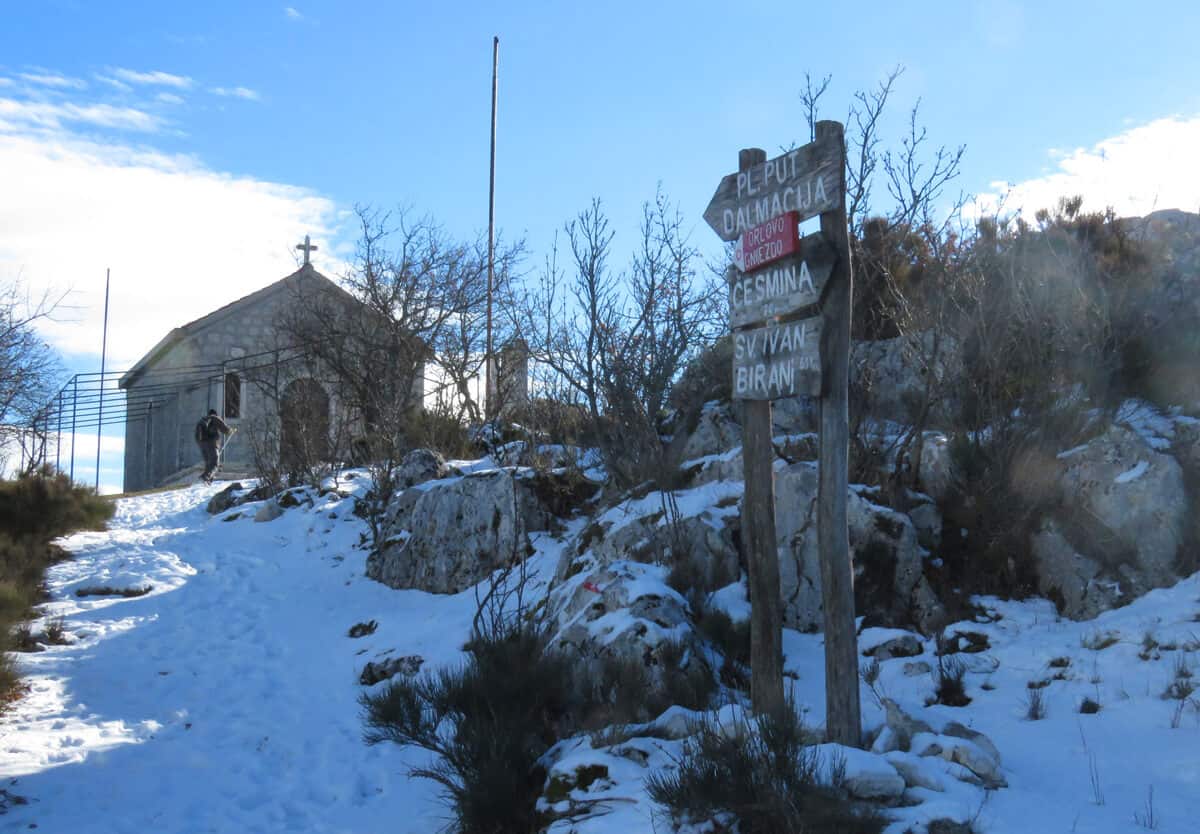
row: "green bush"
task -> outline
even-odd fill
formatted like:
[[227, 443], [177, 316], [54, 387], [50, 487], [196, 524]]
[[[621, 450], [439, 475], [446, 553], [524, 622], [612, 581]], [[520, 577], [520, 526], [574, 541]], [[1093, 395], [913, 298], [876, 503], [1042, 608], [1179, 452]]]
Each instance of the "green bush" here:
[[700, 825], [711, 820], [726, 822], [733, 816], [740, 834], [877, 834], [886, 823], [877, 813], [848, 801], [837, 788], [821, 784], [821, 763], [811, 744], [813, 740], [801, 724], [792, 704], [777, 717], [761, 717], [747, 722], [737, 733], [730, 734], [706, 722], [686, 745], [675, 772], [653, 774], [646, 780], [650, 798], [667, 808], [674, 825]]
[[96, 494], [93, 489], [72, 483], [66, 474], [44, 471], [26, 475], [14, 480], [0, 482], [0, 531], [14, 538], [31, 537], [42, 542], [79, 530], [102, 530], [114, 511], [112, 502]]
[[46, 568], [63, 557], [63, 552], [49, 543], [52, 539], [82, 529], [103, 529], [114, 510], [112, 503], [96, 494], [94, 490], [73, 484], [67, 476], [43, 470], [8, 481], [0, 481], [0, 710], [19, 692], [19, 678], [8, 652], [29, 642], [29, 638], [14, 639], [14, 629], [32, 615], [32, 607], [40, 598]]
[[478, 635], [467, 645], [468, 661], [462, 666], [415, 678], [396, 678], [379, 693], [365, 693], [360, 699], [366, 726], [364, 738], [369, 745], [387, 741], [419, 747], [437, 755], [435, 763], [410, 770], [410, 775], [433, 780], [441, 786], [452, 812], [452, 829], [460, 834], [533, 833], [540, 827], [536, 807], [547, 773], [538, 760], [553, 743], [576, 728], [584, 704], [571, 661], [559, 654], [546, 652], [545, 634], [527, 627], [508, 626], [486, 635]]
[[716, 690], [716, 683], [711, 669], [681, 642], [668, 642], [660, 647], [656, 664], [650, 665], [638, 658], [607, 657], [600, 660], [582, 684], [591, 689], [588, 698], [590, 720], [585, 720], [583, 729], [596, 730], [601, 726], [649, 722], [674, 704], [693, 710], [707, 709]]
[[432, 765], [410, 769], [410, 775], [439, 783], [453, 819], [450, 830], [463, 834], [532, 834], [546, 824], [535, 809], [548, 775], [539, 760], [554, 743], [577, 733], [650, 720], [675, 703], [694, 709], [706, 708], [716, 687], [712, 674], [703, 661], [676, 642], [661, 646], [657, 664], [609, 658], [591, 664], [547, 649], [547, 634], [530, 624], [509, 621], [483, 628], [465, 647], [469, 658], [461, 666], [412, 678], [396, 677], [379, 691], [360, 696], [367, 744], [390, 742], [418, 747], [436, 755]]

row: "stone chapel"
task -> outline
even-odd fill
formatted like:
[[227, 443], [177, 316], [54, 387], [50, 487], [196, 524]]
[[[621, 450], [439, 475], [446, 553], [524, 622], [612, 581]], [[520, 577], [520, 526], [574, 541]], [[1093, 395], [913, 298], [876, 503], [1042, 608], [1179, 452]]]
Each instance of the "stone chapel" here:
[[[187, 477], [200, 461], [194, 438], [195, 423], [212, 408], [232, 427], [240, 427], [290, 408], [303, 408], [309, 420], [326, 421], [338, 406], [328, 381], [317, 378], [309, 367], [280, 356], [281, 343], [275, 324], [286, 306], [315, 293], [331, 293], [354, 305], [353, 298], [312, 266], [305, 251], [305, 262], [297, 271], [276, 282], [171, 331], [118, 380], [127, 398], [123, 484], [126, 492], [142, 490]], [[250, 473], [254, 454], [247, 432], [238, 432], [224, 449], [222, 471], [225, 475]], [[275, 376], [280, 402], [271, 402], [256, 385], [249, 384], [252, 375], [260, 379], [265, 372]], [[280, 443], [288, 443], [286, 420]]]
[[[237, 432], [226, 445], [222, 458], [221, 477], [244, 477], [254, 472], [255, 456], [252, 439], [263, 433], [249, 430], [273, 424], [278, 447], [271, 451], [286, 459], [289, 447], [310, 444], [312, 438], [328, 438], [334, 420], [353, 428], [356, 420], [337, 402], [337, 384], [287, 346], [276, 325], [289, 310], [304, 309], [316, 298], [360, 309], [356, 299], [313, 267], [308, 257], [311, 247], [307, 238], [301, 246], [305, 261], [298, 271], [170, 332], [118, 380], [126, 399], [124, 491], [132, 492], [196, 478], [201, 457], [193, 436], [197, 421], [212, 408]], [[498, 351], [499, 411], [504, 414], [528, 400], [528, 355], [523, 343], [515, 340]], [[348, 449], [324, 448], [318, 459], [350, 457]], [[424, 402], [426, 382], [417, 379], [416, 402]]]

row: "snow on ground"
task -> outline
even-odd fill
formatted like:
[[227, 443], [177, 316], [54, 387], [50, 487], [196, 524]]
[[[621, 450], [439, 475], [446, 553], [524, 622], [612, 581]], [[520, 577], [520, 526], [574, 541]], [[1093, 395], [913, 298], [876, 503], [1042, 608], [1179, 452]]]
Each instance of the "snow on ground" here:
[[[352, 500], [332, 493], [267, 523], [254, 523], [252, 504], [235, 521], [207, 515], [203, 505], [220, 487], [195, 487], [121, 500], [110, 530], [66, 539], [76, 558], [52, 568], [46, 617], [63, 616], [73, 644], [22, 657], [33, 691], [0, 721], [0, 788], [30, 801], [0, 814], [0, 830], [52, 832], [437, 832], [447, 820], [433, 783], [406, 778], [407, 767], [425, 755], [390, 745], [367, 747], [361, 741], [358, 676], [366, 661], [420, 654], [427, 670], [460, 661], [476, 601], [472, 590], [451, 597], [389, 589], [364, 577], [363, 523], [350, 513]], [[1088, 623], [1061, 620], [1046, 601], [981, 600], [989, 615], [949, 629], [986, 635], [988, 648], [963, 658], [970, 706], [925, 706], [934, 689], [933, 675], [913, 664], [936, 664], [930, 640], [921, 656], [883, 661], [873, 691], [863, 688], [864, 725], [871, 730], [883, 725], [882, 697], [937, 728], [953, 720], [985, 733], [998, 746], [1008, 787], [990, 791], [955, 780], [953, 766], [903, 753], [887, 754], [892, 764], [918, 770], [927, 786], [908, 790], [921, 804], [897, 809], [889, 834], [901, 834], [939, 816], [975, 821], [977, 832], [1112, 834], [1144, 830], [1134, 820], [1153, 813], [1157, 831], [1178, 834], [1200, 829], [1200, 706], [1161, 697], [1181, 673], [1200, 683], [1200, 580], [1200, 574]], [[555, 824], [556, 833], [618, 834], [669, 830], [644, 793], [643, 778], [654, 769], [672, 767], [682, 743], [635, 737], [610, 748], [582, 735], [562, 742], [551, 777], [602, 763], [607, 776], [570, 795], [592, 807], [593, 817]], [[824, 722], [822, 636], [786, 631], [784, 641], [789, 686], [810, 727]], [[538, 534], [532, 572], [535, 594], [551, 577], [563, 542]], [[728, 483], [679, 496], [683, 514], [732, 495]], [[153, 588], [142, 598], [76, 597], [75, 590], [92, 585]], [[744, 584], [721, 590], [713, 602], [737, 617], [748, 616]], [[1027, 720], [1031, 681], [1040, 684], [1048, 715], [1041, 721]], [[879, 769], [883, 760], [864, 753], [849, 762], [848, 775]], [[352, 624], [378, 620], [378, 630], [357, 640], [346, 636]], [[902, 633], [875, 628], [866, 642], [877, 644]], [[1100, 703], [1096, 715], [1078, 712], [1085, 696]], [[676, 707], [657, 723], [685, 720]], [[627, 505], [611, 522], [635, 514]]]
[[[203, 506], [218, 487], [201, 486], [122, 500], [108, 533], [77, 534], [64, 542], [77, 557], [51, 569], [49, 616], [63, 616], [74, 644], [22, 657], [33, 691], [0, 721], [0, 786], [30, 801], [0, 817], [0, 830], [25, 830], [35, 824], [39, 832], [435, 832], [445, 820], [431, 783], [406, 778], [406, 765], [419, 754], [390, 745], [367, 747], [361, 742], [357, 679], [363, 665], [389, 649], [400, 655], [420, 654], [430, 666], [457, 662], [476, 606], [471, 592], [450, 597], [391, 590], [364, 577], [365, 552], [354, 548], [364, 527], [350, 512], [351, 500], [327, 495], [312, 509], [292, 509], [274, 522], [218, 521]], [[75, 598], [76, 587], [97, 584], [155, 587], [140, 598]], [[346, 636], [351, 625], [371, 618], [380, 623], [376, 633], [357, 640]]]

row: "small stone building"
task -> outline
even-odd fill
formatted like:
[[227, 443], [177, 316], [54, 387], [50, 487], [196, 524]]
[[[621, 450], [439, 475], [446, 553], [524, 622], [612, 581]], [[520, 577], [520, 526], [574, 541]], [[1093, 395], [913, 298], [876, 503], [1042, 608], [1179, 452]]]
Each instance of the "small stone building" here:
[[[328, 380], [322, 380], [310, 365], [292, 360], [277, 325], [287, 306], [316, 293], [330, 293], [355, 305], [352, 297], [306, 262], [293, 274], [172, 331], [120, 378], [119, 385], [126, 397], [124, 491], [144, 490], [186, 477], [199, 465], [200, 457], [194, 438], [195, 423], [212, 408], [233, 427], [244, 428], [255, 420], [283, 420], [278, 443], [287, 446], [291, 413], [299, 415], [309, 424], [327, 423], [339, 407]], [[242, 431], [228, 443], [223, 456], [223, 473], [239, 474], [251, 471], [255, 459], [249, 432]], [[269, 378], [276, 396], [269, 396], [261, 382]]]

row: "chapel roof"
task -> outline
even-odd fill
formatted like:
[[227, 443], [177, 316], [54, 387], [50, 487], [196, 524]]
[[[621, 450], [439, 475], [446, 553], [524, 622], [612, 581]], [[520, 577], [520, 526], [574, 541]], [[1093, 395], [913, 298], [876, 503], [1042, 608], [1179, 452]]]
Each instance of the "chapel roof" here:
[[254, 305], [291, 288], [297, 287], [302, 283], [315, 281], [350, 298], [349, 294], [335, 283], [315, 269], [310, 263], [306, 263], [294, 272], [269, 285], [231, 302], [199, 318], [173, 329], [129, 369], [119, 380], [119, 387], [125, 389], [132, 385], [174, 346], [184, 339], [222, 320], [233, 313]]

